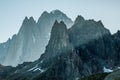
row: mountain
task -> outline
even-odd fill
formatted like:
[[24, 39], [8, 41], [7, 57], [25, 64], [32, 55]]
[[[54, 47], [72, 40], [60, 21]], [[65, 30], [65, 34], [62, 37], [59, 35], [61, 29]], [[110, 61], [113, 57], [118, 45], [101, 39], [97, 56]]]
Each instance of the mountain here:
[[[102, 80], [103, 79], [112, 72], [117, 71], [120, 65], [120, 61], [119, 56], [120, 55], [119, 50], [120, 50], [119, 45], [119, 37], [120, 39], [119, 31], [115, 34], [112, 35], [109, 30], [105, 28], [101, 21], [87, 20], [85, 20], [82, 16], [78, 16], [75, 21], [72, 27], [68, 29], [67, 28], [66, 24], [62, 21], [55, 21], [53, 26], [52, 27], [50, 35], [50, 39], [46, 47], [45, 51], [41, 56], [40, 58], [33, 62], [25, 62], [15, 67], [5, 66], [0, 67], [0, 76], [1, 80], [88, 80], [85, 78], [90, 75], [90, 79], [94, 80], [98, 79]], [[4, 77], [1, 76], [5, 75], [4, 76]]]
[[[113, 34], [113, 36], [117, 50], [118, 55], [117, 55], [116, 59], [117, 58], [119, 62], [120, 60], [120, 31], [116, 32], [118, 33]], [[118, 63], [117, 64], [120, 64], [120, 62]], [[119, 65], [119, 66], [120, 66], [120, 65]]]
[[66, 14], [65, 14], [59, 10], [54, 10], [49, 13], [46, 11], [43, 12], [43, 13], [38, 20], [37, 24], [41, 33], [40, 35], [41, 37], [42, 43], [40, 44], [44, 47], [41, 47], [41, 52], [43, 53], [45, 49], [46, 44], [47, 45], [50, 38], [50, 33], [53, 25], [56, 19], [59, 23], [60, 21], [64, 21], [64, 22], [67, 26], [67, 28], [70, 28], [71, 27], [73, 23], [71, 19], [66, 16]]
[[65, 26], [64, 22], [61, 21], [59, 24], [56, 20], [55, 23], [51, 31], [51, 35], [48, 45], [46, 47], [45, 54], [47, 55], [48, 53], [48, 57], [54, 56], [53, 57], [59, 54], [59, 53], [66, 52], [66, 48], [69, 46], [70, 47], [68, 34], [66, 24]]
[[66, 16], [65, 14], [58, 10], [55, 10], [49, 13], [45, 11], [40, 17], [38, 21], [37, 22], [32, 18], [34, 17], [30, 17], [29, 20], [26, 16], [19, 31], [17, 35], [16, 33], [12, 38], [13, 39], [9, 39], [7, 42], [3, 43], [0, 44], [0, 63], [4, 65], [8, 65], [17, 66], [19, 64], [23, 63], [25, 61], [34, 61], [38, 59], [45, 50], [45, 48], [49, 40], [50, 34], [53, 24], [55, 21], [56, 20], [60, 22], [60, 21], [64, 21], [67, 26], [68, 24], [69, 28], [72, 24], [73, 23], [71, 19]]
[[[118, 64], [116, 63], [120, 60], [117, 58], [115, 57], [117, 57], [119, 53], [116, 51], [118, 51], [117, 49], [117, 45], [116, 47], [115, 41], [111, 34], [109, 30], [105, 28], [101, 21], [95, 22], [97, 21], [91, 20], [85, 20], [82, 16], [78, 16], [75, 21], [74, 25], [68, 30], [70, 39], [70, 41], [74, 46], [74, 47], [80, 51], [81, 52], [77, 52], [81, 55], [80, 56], [86, 57], [85, 56], [89, 58], [84, 58], [82, 59], [92, 61], [88, 59], [93, 59], [93, 58], [97, 59], [96, 62], [97, 60], [103, 67], [103, 65], [105, 66], [104, 62], [102, 62], [102, 65], [101, 62], [101, 60], [105, 61], [104, 59], [106, 59], [107, 60], [108, 57], [108, 62], [111, 65]], [[99, 57], [102, 59], [98, 59]], [[109, 61], [110, 61], [112, 62], [110, 63]]]
[[47, 68], [47, 72], [46, 70], [43, 74], [40, 74], [34, 78], [32, 79], [35, 80], [40, 80], [38, 79], [45, 80], [60, 80], [58, 79], [65, 80], [72, 80], [79, 76], [77, 75], [79, 74], [78, 71], [77, 64], [76, 64], [73, 62], [80, 63], [79, 61], [80, 61], [77, 55], [77, 53], [76, 55], [73, 47], [72, 44], [69, 43], [69, 38], [67, 28], [63, 21], [59, 23], [56, 21], [53, 27], [51, 32], [51, 36], [48, 44], [46, 48], [45, 53], [41, 56], [40, 60], [42, 60], [42, 64], [41, 66], [45, 68]]
[[75, 21], [74, 24], [69, 30], [70, 41], [76, 46], [78, 46], [86, 43], [95, 39], [97, 39], [105, 35], [110, 34], [109, 30], [108, 30], [105, 28], [104, 27], [101, 21], [96, 22], [93, 20], [85, 20], [82, 16], [78, 16]]
[[31, 61], [31, 60], [33, 61], [37, 59], [38, 58], [39, 58], [38, 54], [40, 51], [39, 52], [40, 44], [40, 40], [41, 40], [39, 35], [40, 33], [40, 32], [35, 21], [34, 21], [33, 17], [30, 17], [28, 20], [27, 16], [24, 20], [22, 25], [20, 29], [18, 34], [12, 38], [9, 46], [8, 52], [6, 56], [3, 64], [6, 65], [12, 65], [14, 66], [18, 64], [19, 63], [21, 63], [25, 61]]
[[[23, 80], [25, 79], [30, 80], [28, 79], [36, 80], [40, 80], [38, 79], [45, 80], [60, 80], [58, 79], [67, 80], [72, 80], [78, 76], [78, 73], [77, 64], [81, 62], [80, 61], [78, 57], [73, 48], [72, 44], [69, 43], [69, 39], [66, 25], [61, 21], [59, 24], [56, 20], [54, 24], [54, 25], [51, 31], [51, 37], [45, 51], [45, 53], [41, 56], [42, 57], [34, 62], [30, 63], [24, 63], [20, 65], [19, 65], [15, 68], [10, 68], [16, 70], [14, 71], [8, 75], [7, 76], [6, 78], [10, 80]], [[77, 63], [74, 63], [75, 62]], [[57, 76], [54, 76], [55, 75]], [[48, 77], [45, 77], [46, 76]]]

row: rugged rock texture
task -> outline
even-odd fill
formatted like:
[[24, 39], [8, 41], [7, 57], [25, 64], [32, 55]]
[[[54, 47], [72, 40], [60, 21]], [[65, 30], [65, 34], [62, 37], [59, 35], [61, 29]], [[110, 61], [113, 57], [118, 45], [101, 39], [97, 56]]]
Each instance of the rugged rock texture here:
[[25, 18], [21, 27], [17, 35], [16, 33], [12, 38], [13, 39], [9, 39], [7, 42], [0, 44], [0, 63], [4, 65], [8, 65], [17, 66], [19, 64], [23, 63], [25, 61], [34, 61], [38, 59], [44, 51], [45, 50], [45, 46], [46, 46], [49, 40], [50, 34], [50, 32], [55, 21], [56, 20], [60, 21], [64, 21], [66, 25], [70, 27], [72, 24], [73, 23], [71, 19], [66, 16], [65, 14], [58, 10], [55, 10], [49, 13], [45, 11], [40, 17], [37, 23], [33, 18], [34, 17], [30, 17], [29, 20], [27, 17]]
[[[35, 80], [60, 80], [58, 79], [67, 80], [73, 80], [79, 77], [80, 74], [79, 73], [78, 67], [81, 63], [81, 61], [77, 54], [75, 52], [73, 47], [69, 42], [69, 38], [66, 25], [62, 22], [59, 23], [56, 21], [52, 29], [51, 33], [51, 37], [48, 45], [47, 45], [45, 53], [42, 55], [40, 59], [32, 63], [25, 65], [23, 64], [16, 67], [16, 71], [9, 75], [8, 75], [6, 79], [11, 80], [30, 80], [28, 79]], [[62, 30], [62, 34], [61, 32]]]
[[100, 74], [95, 74], [79, 79], [82, 80], [104, 80], [104, 78], [110, 73], [98, 73]]
[[[118, 54], [119, 55], [120, 54], [119, 51], [119, 32], [113, 35], [109, 32], [109, 30], [104, 27], [101, 21], [95, 22], [97, 21], [91, 20], [85, 20], [82, 16], [78, 16], [75, 21], [73, 26], [69, 29], [68, 29], [63, 21], [58, 22], [56, 20], [52, 28], [51, 33], [50, 39], [47, 46], [45, 51], [38, 60], [35, 61], [30, 63], [24, 63], [14, 68], [10, 68], [12, 69], [16, 69], [11, 71], [13, 73], [8, 74], [9, 72], [7, 74], [4, 78], [6, 80], [78, 80], [82, 78], [84, 80], [90, 80], [82, 77], [93, 75], [92, 79], [95, 80], [95, 78], [93, 79], [94, 75], [92, 74], [97, 74], [99, 75], [95, 75], [96, 78], [101, 80], [104, 79], [107, 74], [100, 74], [105, 72], [104, 68], [105, 69], [110, 70], [108, 69], [117, 70], [120, 64], [118, 63], [120, 62]], [[1, 69], [0, 72], [1, 73], [2, 73]]]
[[38, 79], [45, 80], [61, 80], [59, 79], [64, 80], [73, 80], [77, 77], [79, 77], [79, 74], [78, 65], [82, 64], [80, 62], [80, 60], [78, 56], [75, 52], [73, 47], [69, 42], [69, 38], [66, 25], [62, 22], [59, 23], [56, 21], [52, 29], [51, 33], [51, 37], [49, 42], [46, 48], [46, 50], [44, 54], [42, 55], [43, 65], [41, 66], [50, 68], [45, 72], [46, 73], [41, 74], [32, 80], [40, 80]]
[[14, 36], [13, 37], [10, 42], [9, 49], [8, 47], [7, 54], [4, 56], [6, 56], [3, 64], [6, 65], [11, 65], [15, 66], [19, 63], [23, 63], [25, 61], [31, 61], [31, 60], [33, 61], [39, 58], [38, 53], [39, 55], [40, 50], [39, 52], [40, 45], [39, 47], [40, 43], [40, 35], [39, 37], [40, 32], [36, 24], [36, 23], [32, 17], [31, 16], [28, 20], [27, 16], [24, 20], [20, 30], [18, 34]]
[[69, 40], [67, 28], [65, 24], [63, 24], [65, 23], [61, 21], [59, 24], [56, 20], [55, 23], [53, 27], [51, 32], [51, 36], [48, 44], [46, 47], [45, 55], [48, 55], [48, 57], [52, 57], [53, 55], [53, 57], [62, 53], [62, 52], [66, 52], [66, 49], [67, 51], [70, 46], [71, 48], [70, 42], [69, 44]]
[[[97, 72], [101, 72], [103, 71], [103, 67], [105, 66], [109, 68], [113, 68], [118, 64], [119, 60], [120, 59], [116, 58], [118, 55], [117, 49], [115, 43], [115, 42], [111, 34], [108, 29], [106, 29], [103, 25], [101, 21], [95, 22], [97, 21], [91, 20], [85, 20], [82, 16], [78, 16], [75, 21], [74, 25], [68, 30], [70, 39], [70, 41], [74, 46], [76, 50], [83, 62], [82, 67], [83, 67], [82, 71], [83, 70], [83, 74], [88, 75], [90, 75]], [[87, 72], [85, 71], [84, 70], [87, 70]]]
[[10, 66], [4, 66], [0, 65], [0, 80], [6, 80], [7, 76], [13, 73], [16, 69]]
[[64, 22], [67, 26], [67, 28], [70, 28], [71, 27], [73, 23], [71, 19], [66, 16], [66, 14], [65, 14], [59, 10], [54, 10], [49, 13], [47, 11], [43, 12], [43, 13], [39, 19], [38, 20], [37, 24], [40, 30], [41, 34], [40, 34], [42, 42], [41, 43], [41, 47], [42, 45], [41, 49], [42, 53], [45, 49], [46, 44], [47, 45], [50, 38], [50, 33], [53, 25], [56, 19], [59, 23], [60, 21], [64, 21]]
[[110, 33], [108, 29], [107, 31], [106, 27], [105, 29], [101, 21], [95, 22], [97, 21], [91, 20], [85, 20], [82, 16], [78, 16], [75, 21], [73, 26], [69, 29], [69, 33], [71, 44], [72, 42], [75, 46], [79, 46], [80, 45], [85, 44], [93, 40], [98, 39], [104, 36], [105, 35], [109, 35]]
[[120, 70], [116, 70], [118, 71], [115, 71], [111, 73], [103, 73], [91, 75], [80, 79], [81, 80], [120, 80]]
[[120, 70], [116, 71], [106, 76], [104, 80], [120, 80]]
[[[117, 57], [116, 57], [119, 62], [120, 60], [120, 31], [118, 31], [118, 32], [113, 35], [113, 36], [117, 50]], [[116, 63], [119, 65], [117, 66], [120, 66], [120, 62]]]

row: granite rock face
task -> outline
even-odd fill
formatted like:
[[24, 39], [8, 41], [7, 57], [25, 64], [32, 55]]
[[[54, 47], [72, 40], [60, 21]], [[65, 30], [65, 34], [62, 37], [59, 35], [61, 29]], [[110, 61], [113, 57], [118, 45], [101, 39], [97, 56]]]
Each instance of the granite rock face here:
[[95, 39], [98, 39], [104, 36], [105, 35], [109, 35], [110, 33], [108, 29], [104, 28], [104, 27], [101, 21], [95, 22], [97, 21], [91, 20], [85, 20], [82, 16], [78, 16], [75, 21], [73, 26], [69, 29], [69, 33], [71, 44], [72, 42], [75, 46], [79, 46], [80, 45], [85, 44]]
[[37, 80], [41, 79], [42, 80], [60, 80], [58, 79], [67, 80], [73, 80], [80, 76], [79, 72], [78, 67], [81, 63], [81, 61], [79, 57], [74, 50], [74, 47], [69, 42], [69, 38], [66, 25], [61, 21], [60, 23], [56, 21], [55, 22], [51, 32], [51, 37], [47, 46], [46, 49], [45, 53], [41, 56], [41, 58], [36, 61], [29, 64], [26, 63], [19, 65], [16, 67], [14, 72], [8, 75], [6, 79], [13, 80], [22, 80], [26, 79]]
[[52, 27], [56, 19], [58, 22], [63, 21], [67, 26], [67, 28], [71, 27], [73, 23], [73, 21], [68, 17], [66, 17], [68, 16], [59, 10], [54, 10], [49, 13], [46, 11], [43, 12], [43, 13], [38, 20], [37, 24], [41, 33], [40, 35], [41, 37], [41, 42], [42, 40], [41, 45], [42, 47], [41, 48], [42, 54], [45, 50], [45, 48], [48, 43], [48, 42], [50, 38]]
[[40, 52], [39, 49], [40, 45], [39, 47], [40, 43], [40, 35], [39, 37], [40, 32], [36, 24], [36, 23], [32, 17], [31, 16], [28, 20], [27, 16], [24, 20], [22, 25], [20, 29], [18, 34], [14, 36], [13, 37], [10, 42], [9, 47], [5, 56], [5, 58], [3, 64], [4, 65], [11, 65], [15, 66], [19, 63], [23, 63], [25, 61], [31, 61], [31, 60], [33, 61], [37, 59], [38, 58], [39, 58], [37, 54]]
[[[119, 49], [120, 51], [119, 44], [119, 39], [120, 35], [119, 34], [119, 30], [116, 34], [112, 35], [109, 31], [109, 30], [105, 28], [101, 21], [97, 21], [97, 22], [93, 20], [85, 20], [82, 16], [78, 16], [75, 21], [72, 27], [68, 29], [67, 28], [67, 27], [63, 21], [55, 21], [51, 31], [50, 39], [47, 46], [46, 47], [45, 51], [38, 60], [34, 61], [35, 62], [25, 63], [21, 64], [16, 67], [11, 67], [10, 70], [12, 70], [10, 74], [9, 70], [8, 72], [4, 72], [8, 75], [4, 75], [6, 76], [1, 79], [8, 80], [78, 80], [82, 78], [83, 77], [95, 74], [103, 73], [106, 72], [105, 70], [113, 71], [118, 69], [117, 68], [120, 66], [119, 54], [120, 56]], [[2, 70], [0, 70], [0, 73], [2, 73]], [[7, 68], [5, 67], [4, 67], [5, 69]], [[53, 11], [52, 14], [54, 13]]]
[[72, 24], [73, 23], [71, 19], [66, 16], [65, 14], [58, 10], [55, 10], [49, 13], [45, 11], [40, 17], [38, 21], [37, 22], [32, 18], [34, 17], [27, 18], [29, 17], [25, 17], [25, 18], [19, 31], [17, 35], [16, 33], [12, 38], [13, 39], [9, 39], [7, 42], [0, 44], [0, 63], [4, 65], [8, 65], [17, 66], [19, 64], [23, 63], [25, 61], [34, 61], [40, 58], [41, 54], [44, 53], [46, 45], [47, 45], [50, 37], [50, 33], [53, 25], [55, 21], [56, 20], [60, 22], [60, 21], [64, 21], [66, 25], [70, 27]]

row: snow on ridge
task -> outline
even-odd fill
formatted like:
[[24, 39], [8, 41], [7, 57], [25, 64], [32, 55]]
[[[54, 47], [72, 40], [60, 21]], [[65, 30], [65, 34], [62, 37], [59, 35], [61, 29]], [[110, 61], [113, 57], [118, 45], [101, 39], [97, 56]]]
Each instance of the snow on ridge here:
[[28, 70], [29, 71], [33, 71], [34, 72], [39, 70], [41, 73], [45, 71], [46, 70], [44, 70], [40, 68], [38, 68], [38, 63], [36, 66]]
[[43, 60], [41, 60], [40, 63], [43, 63]]
[[120, 67], [117, 68], [120, 69]]
[[40, 68], [36, 68], [35, 70], [34, 68], [34, 72], [38, 70], [42, 73], [42, 72], [46, 71]]
[[36, 67], [37, 69], [38, 63], [36, 66], [28, 70], [29, 71], [31, 71], [35, 69]]
[[76, 78], [75, 79], [75, 80], [79, 80], [79, 77], [78, 77]]
[[109, 69], [108, 70], [105, 66], [103, 69], [103, 70], [106, 74], [107, 73], [113, 72], [113, 70]]

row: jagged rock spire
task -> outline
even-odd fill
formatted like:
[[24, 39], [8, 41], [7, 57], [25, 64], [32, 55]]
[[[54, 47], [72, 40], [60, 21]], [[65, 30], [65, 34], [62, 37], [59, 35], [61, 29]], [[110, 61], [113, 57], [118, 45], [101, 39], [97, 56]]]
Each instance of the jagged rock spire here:
[[85, 20], [82, 16], [78, 15], [75, 21], [75, 25], [76, 23], [80, 23], [84, 21]]

